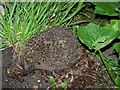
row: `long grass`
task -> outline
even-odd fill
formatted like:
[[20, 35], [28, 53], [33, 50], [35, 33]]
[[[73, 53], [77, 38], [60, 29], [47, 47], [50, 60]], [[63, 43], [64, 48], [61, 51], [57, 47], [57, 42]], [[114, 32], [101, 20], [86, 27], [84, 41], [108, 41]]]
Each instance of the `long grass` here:
[[[1, 12], [0, 15], [0, 26], [1, 24], [0, 31], [0, 49], [4, 49], [7, 47], [12, 47], [16, 49], [21, 52], [24, 50], [24, 47], [26, 44], [31, 38], [31, 37], [37, 33], [42, 32], [42, 31], [52, 27], [52, 26], [57, 25], [67, 26], [68, 25], [72, 22], [74, 26], [75, 25], [72, 21], [73, 18], [84, 6], [83, 2], [46, 2], [17, 2], [17, 0], [16, 0], [12, 3], [8, 3], [4, 2], [3, 4], [4, 10], [4, 16]], [[81, 0], [83, 1], [85, 0]]]

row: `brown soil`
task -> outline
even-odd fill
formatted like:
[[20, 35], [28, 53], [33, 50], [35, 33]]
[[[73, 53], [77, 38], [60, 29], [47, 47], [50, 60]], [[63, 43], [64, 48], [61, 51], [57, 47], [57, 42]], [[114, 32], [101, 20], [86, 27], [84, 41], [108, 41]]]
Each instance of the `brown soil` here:
[[[21, 61], [26, 61], [26, 64], [20, 64], [11, 68], [15, 68], [10, 73], [11, 66], [14, 59], [13, 58], [13, 49], [11, 48], [6, 49], [3, 53], [3, 75], [2, 73], [3, 79], [3, 83], [2, 87], [5, 88], [45, 88], [49, 89], [48, 88], [52, 87], [52, 83], [48, 82], [48, 78], [51, 76], [55, 78], [56, 79], [56, 83], [58, 84], [62, 82], [67, 82], [68, 84], [68, 89], [73, 88], [82, 87], [87, 88], [94, 87], [109, 87], [113, 86], [112, 82], [111, 82], [109, 77], [102, 70], [102, 65], [99, 59], [92, 55], [87, 53], [85, 48], [84, 48], [80, 46], [78, 41], [74, 34], [69, 30], [65, 28], [58, 27], [54, 27], [51, 29], [43, 32], [33, 37], [30, 41], [25, 47], [24, 55], [21, 57]], [[110, 53], [105, 54], [108, 56], [109, 54]]]

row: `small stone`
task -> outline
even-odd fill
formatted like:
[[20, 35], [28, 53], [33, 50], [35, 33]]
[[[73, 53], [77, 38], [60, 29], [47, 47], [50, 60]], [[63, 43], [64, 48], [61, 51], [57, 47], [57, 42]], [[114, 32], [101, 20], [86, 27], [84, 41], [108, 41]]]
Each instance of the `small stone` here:
[[38, 85], [33, 85], [33, 90], [38, 90], [39, 86], [38, 88]]
[[40, 83], [40, 80], [37, 80], [38, 83]]

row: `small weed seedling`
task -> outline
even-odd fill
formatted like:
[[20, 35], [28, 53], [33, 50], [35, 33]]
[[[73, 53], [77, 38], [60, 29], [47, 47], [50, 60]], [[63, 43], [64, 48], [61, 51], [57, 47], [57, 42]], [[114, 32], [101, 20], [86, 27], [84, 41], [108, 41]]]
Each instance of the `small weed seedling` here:
[[48, 79], [48, 80], [52, 85], [52, 90], [56, 90], [58, 88], [67, 88], [68, 87], [68, 83], [66, 82], [62, 82], [58, 83], [56, 82], [54, 77], [50, 76]]

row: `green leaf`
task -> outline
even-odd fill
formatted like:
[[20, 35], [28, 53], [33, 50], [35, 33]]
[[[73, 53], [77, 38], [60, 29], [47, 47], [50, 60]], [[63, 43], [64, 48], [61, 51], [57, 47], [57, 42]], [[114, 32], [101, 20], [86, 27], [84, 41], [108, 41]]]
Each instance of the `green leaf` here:
[[106, 41], [107, 37], [108, 36], [102, 36], [100, 37], [94, 42], [92, 46], [96, 46], [98, 43], [102, 43]]
[[120, 76], [118, 75], [115, 80], [116, 85], [120, 87]]
[[120, 39], [120, 20], [111, 20], [110, 22], [112, 27], [113, 27], [114, 30], [118, 31], [119, 36], [116, 38]]
[[109, 44], [117, 37], [118, 37], [118, 31], [114, 30], [111, 24], [107, 26], [100, 28], [102, 29], [101, 32], [101, 36], [106, 36], [107, 37], [104, 43], [100, 44], [103, 45], [99, 47], [103, 47]]
[[110, 23], [114, 30], [118, 31], [118, 24], [120, 23], [119, 20], [114, 20], [114, 19], [110, 21]]
[[110, 58], [106, 58], [104, 61], [105, 65], [106, 66], [109, 73], [112, 79], [116, 85], [117, 86], [119, 86], [120, 84], [120, 70], [118, 62], [117, 62], [114, 60]]
[[92, 49], [99, 50], [107, 45], [113, 41], [118, 35], [118, 31], [115, 31], [112, 27], [111, 25], [105, 26], [106, 27], [101, 27], [95, 24], [91, 23], [89, 24], [86, 26], [85, 26], [78, 28], [78, 36], [79, 38], [82, 42], [83, 43], [89, 47], [89, 49]]
[[115, 44], [114, 44], [113, 48], [115, 49], [119, 56], [120, 59], [120, 42]]
[[118, 16], [118, 14], [117, 10], [120, 10], [118, 9], [119, 7], [118, 8], [119, 2], [94, 2], [95, 6], [96, 5], [95, 9], [95, 13], [96, 13], [104, 15], [113, 16]]
[[[89, 24], [86, 26], [85, 26], [78, 28], [78, 36], [79, 38], [82, 42], [83, 43], [86, 45], [91, 49], [93, 49], [93, 46], [92, 46], [95, 41], [96, 41], [97, 37], [99, 37], [100, 34], [99, 33], [97, 29], [98, 28], [100, 27], [94, 24], [91, 23]], [[96, 32], [96, 33], [95, 34], [95, 32]]]
[[120, 35], [116, 38], [120, 39]]
[[50, 83], [54, 84], [55, 82], [55, 78], [51, 76], [50, 76], [48, 80]]
[[62, 84], [61, 82], [59, 86], [62, 88], [66, 88], [68, 85], [68, 83], [66, 82], [62, 82]]
[[118, 39], [120, 39], [120, 20], [111, 20], [112, 25], [113, 23], [113, 27], [116, 31], [117, 29], [119, 34]]

